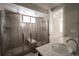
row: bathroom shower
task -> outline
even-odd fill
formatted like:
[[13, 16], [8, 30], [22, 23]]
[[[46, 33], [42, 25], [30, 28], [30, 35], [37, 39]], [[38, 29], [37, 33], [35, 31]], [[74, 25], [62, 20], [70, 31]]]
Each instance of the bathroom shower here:
[[5, 19], [1, 19], [2, 21], [2, 25], [1, 23], [2, 27], [3, 31], [2, 31], [1, 48], [2, 52], [1, 55], [22, 55], [27, 53], [31, 51], [37, 47], [38, 46], [48, 43], [48, 20], [46, 20], [42, 17], [35, 17], [27, 15], [16, 13], [8, 10], [4, 10], [2, 14], [4, 18]]

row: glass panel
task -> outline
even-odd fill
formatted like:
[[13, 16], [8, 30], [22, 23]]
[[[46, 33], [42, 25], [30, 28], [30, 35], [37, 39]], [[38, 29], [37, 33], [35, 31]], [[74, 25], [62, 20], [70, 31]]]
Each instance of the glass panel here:
[[35, 23], [36, 21], [37, 20], [33, 17], [31, 17], [31, 23]]
[[[5, 32], [4, 34], [3, 32], [4, 36], [4, 40], [5, 40], [7, 41], [3, 44], [7, 44], [6, 45], [5, 55], [13, 55], [19, 52], [19, 51], [22, 52], [23, 51], [21, 47], [18, 51], [18, 48], [22, 46], [23, 42], [22, 44], [22, 32], [21, 28], [19, 24], [20, 24], [20, 15], [11, 13], [12, 14], [6, 13], [6, 18], [5, 16], [6, 20], [5, 27], [4, 26]], [[11, 52], [12, 52], [12, 53], [11, 54]]]
[[60, 31], [62, 34], [63, 30], [63, 28], [62, 30], [63, 26], [63, 22], [60, 22]]
[[23, 16], [23, 22], [27, 22], [30, 23], [30, 17], [28, 16]]

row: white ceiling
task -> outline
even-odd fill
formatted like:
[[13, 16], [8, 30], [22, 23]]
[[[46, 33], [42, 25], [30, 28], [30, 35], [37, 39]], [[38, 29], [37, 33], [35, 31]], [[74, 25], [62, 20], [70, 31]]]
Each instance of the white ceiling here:
[[48, 14], [48, 10], [51, 9], [52, 9], [60, 5], [62, 3], [16, 3], [16, 4], [30, 9], [38, 11], [44, 13]]
[[36, 5], [44, 9], [48, 10], [53, 8], [61, 4], [62, 3], [33, 3]]

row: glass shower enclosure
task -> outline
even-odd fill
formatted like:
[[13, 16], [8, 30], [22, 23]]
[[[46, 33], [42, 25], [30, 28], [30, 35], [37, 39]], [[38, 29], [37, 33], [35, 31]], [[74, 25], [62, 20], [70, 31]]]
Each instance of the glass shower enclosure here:
[[[1, 33], [0, 38], [0, 49], [1, 55], [7, 55], [5, 56], [14, 55], [23, 55], [27, 53], [28, 53], [34, 49], [31, 49], [31, 48], [35, 47], [34, 50], [36, 47], [37, 47], [44, 44], [48, 43], [48, 37], [49, 39], [48, 34], [48, 20], [43, 20], [43, 17], [35, 17], [21, 14], [17, 13], [7, 10], [4, 10], [0, 12], [0, 18], [1, 16], [0, 21], [0, 35]], [[30, 48], [31, 45], [33, 47]], [[32, 44], [33, 43], [35, 44]]]

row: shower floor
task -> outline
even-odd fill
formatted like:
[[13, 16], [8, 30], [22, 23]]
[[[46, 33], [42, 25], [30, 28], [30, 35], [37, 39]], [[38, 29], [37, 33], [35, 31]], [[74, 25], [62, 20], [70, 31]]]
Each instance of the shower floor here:
[[23, 55], [23, 53], [26, 54], [30, 52], [31, 51], [29, 47], [26, 45], [25, 44], [24, 49], [22, 46], [20, 47], [15, 48], [7, 51], [5, 55], [7, 56], [11, 56], [12, 54], [12, 56], [17, 55]]

